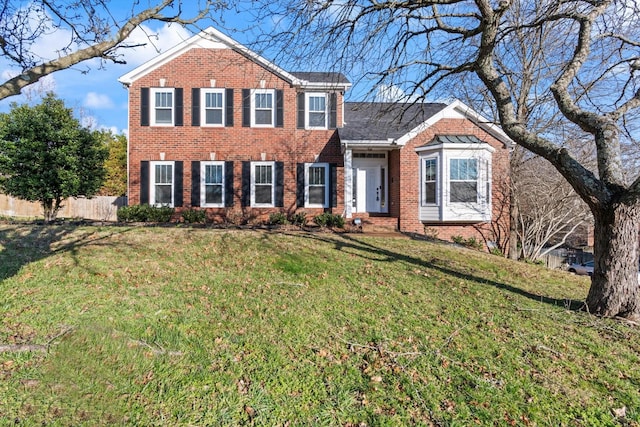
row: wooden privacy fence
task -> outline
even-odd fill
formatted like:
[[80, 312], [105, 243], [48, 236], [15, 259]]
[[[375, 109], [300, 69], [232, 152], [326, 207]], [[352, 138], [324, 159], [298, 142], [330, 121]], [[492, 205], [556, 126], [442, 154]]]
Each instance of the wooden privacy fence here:
[[[126, 197], [107, 196], [98, 196], [91, 198], [71, 198], [67, 199], [62, 203], [63, 207], [58, 213], [58, 218], [75, 218], [99, 221], [117, 221], [117, 212], [118, 208], [126, 205], [127, 201]], [[0, 216], [27, 218], [43, 218], [42, 206], [36, 202], [30, 202], [18, 199], [0, 193]]]

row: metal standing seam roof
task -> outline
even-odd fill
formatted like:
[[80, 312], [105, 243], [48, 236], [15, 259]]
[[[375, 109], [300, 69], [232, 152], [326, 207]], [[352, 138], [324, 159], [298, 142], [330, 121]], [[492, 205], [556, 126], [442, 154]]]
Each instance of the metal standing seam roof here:
[[448, 104], [440, 103], [416, 103], [412, 104], [404, 103], [356, 102], [346, 102], [344, 110], [345, 123], [344, 127], [338, 130], [341, 140], [362, 141], [380, 141], [400, 138], [445, 108]]
[[304, 80], [313, 83], [324, 83], [347, 84], [351, 84], [351, 83], [344, 74], [337, 72], [290, 72], [290, 74], [301, 80]]
[[484, 142], [473, 135], [436, 135], [427, 145], [436, 145], [448, 143], [457, 144], [480, 144]]

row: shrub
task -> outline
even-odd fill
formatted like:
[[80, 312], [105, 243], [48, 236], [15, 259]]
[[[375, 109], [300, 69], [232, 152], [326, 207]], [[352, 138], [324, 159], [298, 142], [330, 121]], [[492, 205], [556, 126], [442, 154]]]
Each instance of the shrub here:
[[281, 225], [288, 224], [289, 222], [286, 215], [282, 212], [276, 212], [269, 215], [269, 224], [274, 225]]
[[136, 205], [121, 207], [117, 213], [118, 221], [125, 222], [170, 222], [174, 212], [173, 208], [167, 206], [157, 207], [145, 204], [143, 205]]
[[482, 249], [483, 245], [479, 240], [474, 237], [471, 237], [467, 239], [459, 235], [456, 235], [451, 237], [452, 241], [457, 244], [470, 248], [479, 250]]
[[304, 212], [297, 212], [292, 215], [290, 219], [290, 222], [295, 225], [301, 226], [305, 226], [307, 222], [306, 213]]
[[206, 212], [203, 210], [190, 209], [182, 212], [182, 217], [186, 223], [196, 224], [197, 223], [206, 223]]
[[318, 225], [322, 227], [330, 227], [343, 228], [345, 223], [344, 218], [340, 215], [326, 212], [321, 214], [314, 217], [314, 222]]

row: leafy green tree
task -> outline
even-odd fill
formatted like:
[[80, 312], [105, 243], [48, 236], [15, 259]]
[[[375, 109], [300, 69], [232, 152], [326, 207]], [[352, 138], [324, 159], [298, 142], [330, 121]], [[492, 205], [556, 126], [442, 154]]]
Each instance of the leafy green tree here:
[[105, 174], [104, 163], [108, 155], [108, 150], [94, 132], [82, 127], [69, 108], [53, 94], [49, 92], [40, 104], [35, 106], [12, 104], [10, 112], [0, 115], [0, 187], [5, 193], [24, 200], [41, 202], [43, 208], [45, 221], [49, 222], [55, 219], [64, 198], [95, 195], [102, 184]]
[[106, 173], [105, 180], [98, 194], [105, 196], [121, 196], [126, 194], [127, 188], [127, 139], [125, 135], [115, 135], [109, 131], [97, 131], [96, 134], [107, 148], [109, 153], [104, 165]]

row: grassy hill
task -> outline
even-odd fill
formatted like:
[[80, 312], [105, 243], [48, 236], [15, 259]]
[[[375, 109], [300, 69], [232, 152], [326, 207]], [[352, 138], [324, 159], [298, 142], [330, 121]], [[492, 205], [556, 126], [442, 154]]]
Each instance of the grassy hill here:
[[575, 310], [586, 295], [589, 279], [451, 246], [401, 238], [376, 238], [358, 234], [304, 233], [173, 228], [30, 226], [0, 225], [0, 425], [312, 425], [345, 426], [451, 425], [640, 425], [640, 335], [637, 328]]

